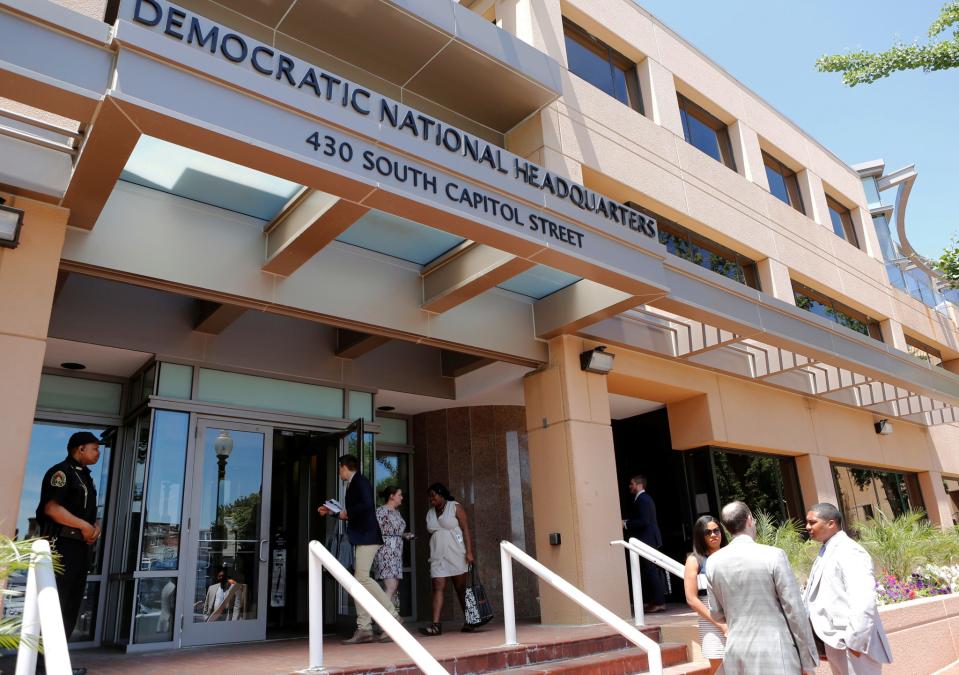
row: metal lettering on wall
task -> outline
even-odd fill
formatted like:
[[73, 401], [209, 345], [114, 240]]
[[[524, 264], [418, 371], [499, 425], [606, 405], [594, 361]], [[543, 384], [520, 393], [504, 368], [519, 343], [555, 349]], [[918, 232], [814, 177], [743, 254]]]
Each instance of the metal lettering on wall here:
[[[127, 0], [120, 15], [142, 26], [159, 30], [171, 38], [252, 70], [294, 89], [309, 91], [320, 101], [364, 118], [376, 118], [382, 129], [395, 132], [441, 150], [493, 173], [491, 181], [506, 177], [540, 191], [546, 201], [557, 200], [589, 214], [655, 241], [657, 236], [655, 219], [599, 194], [492, 144], [358, 85], [296, 59], [176, 6], [159, 0]], [[386, 178], [403, 189], [421, 190], [438, 198], [569, 247], [582, 249], [585, 234], [512, 201], [445, 178], [439, 173], [379, 150], [357, 150], [360, 143], [336, 136], [323, 129], [318, 129], [304, 139], [317, 153], [354, 171], [361, 170], [377, 179]]]

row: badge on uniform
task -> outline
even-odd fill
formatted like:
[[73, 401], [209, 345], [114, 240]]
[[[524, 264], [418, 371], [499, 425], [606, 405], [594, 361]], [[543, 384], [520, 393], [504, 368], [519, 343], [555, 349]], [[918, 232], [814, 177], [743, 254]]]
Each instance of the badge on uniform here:
[[51, 476], [50, 483], [53, 487], [57, 487], [57, 488], [65, 486], [66, 482], [66, 474], [62, 470], [58, 470]]

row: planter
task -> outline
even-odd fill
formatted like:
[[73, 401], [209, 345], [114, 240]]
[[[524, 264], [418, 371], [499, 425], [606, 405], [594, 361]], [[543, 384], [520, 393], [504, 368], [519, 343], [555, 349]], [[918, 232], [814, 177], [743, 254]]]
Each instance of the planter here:
[[[959, 660], [959, 593], [912, 600], [880, 607], [880, 615], [892, 649], [894, 662], [882, 670], [885, 675], [911, 675], [932, 673], [954, 662]], [[829, 665], [823, 662], [817, 670], [817, 675], [830, 675]]]

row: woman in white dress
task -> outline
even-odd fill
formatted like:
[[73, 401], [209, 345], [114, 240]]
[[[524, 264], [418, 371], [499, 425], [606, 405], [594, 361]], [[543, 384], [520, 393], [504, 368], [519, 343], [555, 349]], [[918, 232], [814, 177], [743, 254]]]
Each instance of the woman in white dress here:
[[726, 624], [714, 621], [710, 615], [710, 598], [706, 590], [700, 590], [698, 580], [704, 577], [706, 559], [725, 545], [725, 536], [718, 520], [709, 515], [698, 518], [693, 528], [693, 544], [694, 552], [688, 556], [684, 571], [684, 589], [688, 606], [699, 615], [698, 627], [703, 656], [709, 660], [711, 675], [719, 669], [723, 661], [727, 628]]
[[[472, 540], [466, 513], [463, 507], [456, 502], [446, 487], [438, 482], [428, 488], [431, 507], [427, 514], [426, 521], [427, 530], [431, 533], [429, 562], [432, 581], [432, 622], [418, 630], [425, 636], [442, 635], [441, 616], [447, 579], [451, 579], [461, 606], [465, 609], [465, 592], [469, 567], [474, 561]], [[475, 629], [465, 623], [462, 630], [468, 633]]]

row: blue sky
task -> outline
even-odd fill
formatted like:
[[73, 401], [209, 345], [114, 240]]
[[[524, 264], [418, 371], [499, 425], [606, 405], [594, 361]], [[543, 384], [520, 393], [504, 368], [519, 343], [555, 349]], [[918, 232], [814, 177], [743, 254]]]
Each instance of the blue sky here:
[[814, 63], [819, 55], [864, 49], [875, 51], [888, 47], [897, 38], [905, 42], [924, 41], [928, 27], [938, 14], [942, 2], [905, 2], [901, 0], [806, 0], [788, 3], [780, 0], [740, 0], [730, 3], [706, 2], [702, 0], [638, 0], [640, 4], [849, 164], [882, 158], [890, 171], [915, 162], [919, 173], [907, 210], [907, 232], [912, 243], [923, 255], [936, 256], [959, 229], [959, 219], [952, 199], [956, 190], [956, 157], [959, 153], [959, 70], [930, 73], [903, 73], [851, 89], [842, 84], [839, 75], [815, 72]]

